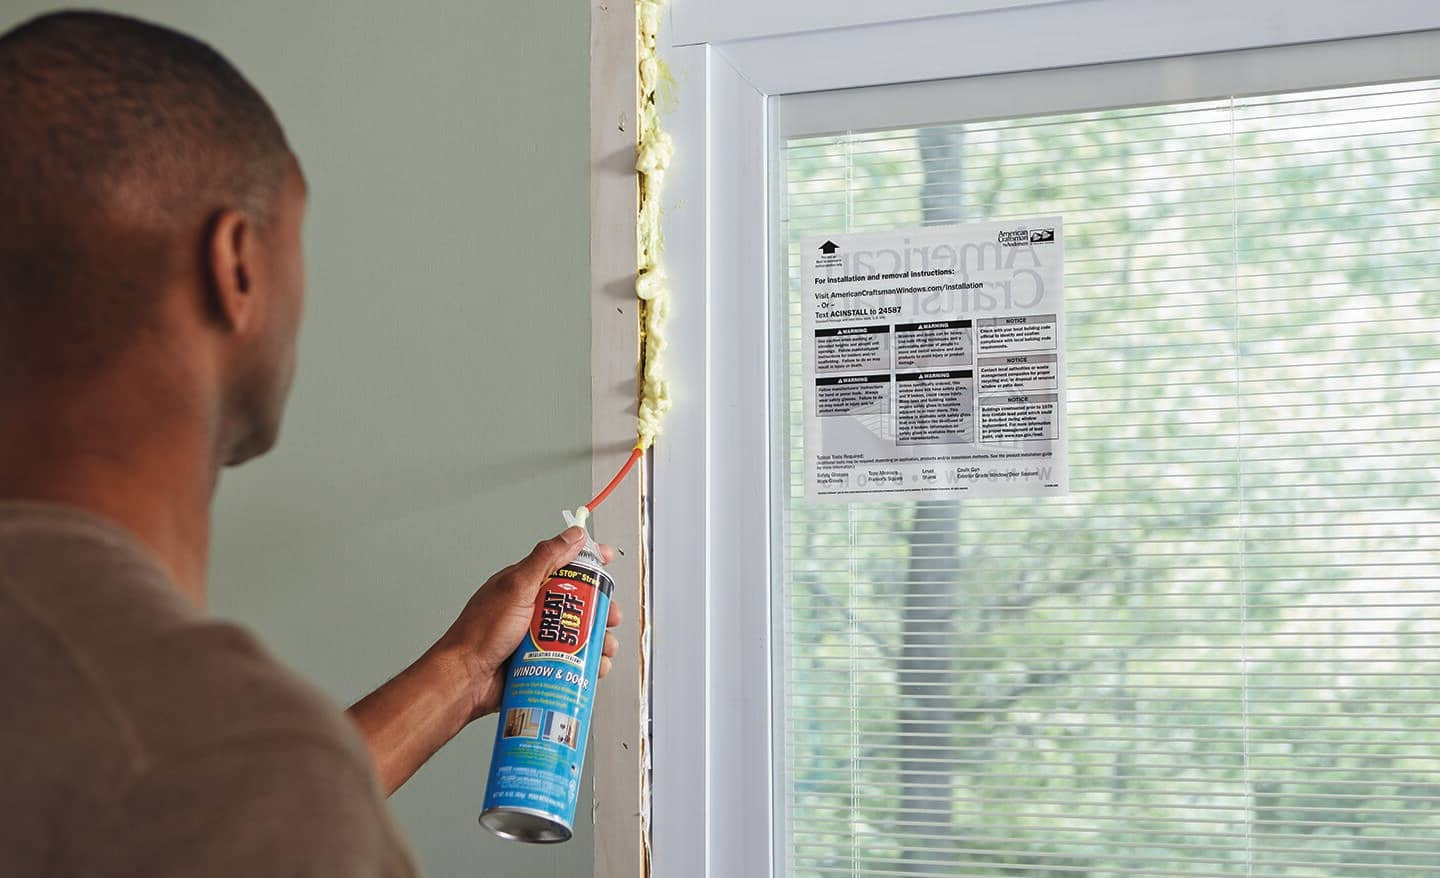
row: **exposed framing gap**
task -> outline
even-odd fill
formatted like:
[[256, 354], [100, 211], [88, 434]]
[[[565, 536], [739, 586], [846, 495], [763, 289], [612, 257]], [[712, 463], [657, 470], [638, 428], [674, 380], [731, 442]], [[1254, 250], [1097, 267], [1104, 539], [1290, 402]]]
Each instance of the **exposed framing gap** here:
[[[590, 259], [593, 483], [600, 487], [620, 468], [634, 446], [641, 337], [635, 286], [638, 192], [636, 172], [638, 71], [635, 0], [592, 0], [590, 54]], [[644, 878], [648, 873], [647, 803], [647, 651], [649, 613], [645, 583], [648, 566], [642, 507], [648, 473], [642, 471], [641, 477], [626, 483], [590, 521], [596, 538], [620, 550], [611, 568], [617, 587], [614, 599], [627, 616], [618, 633], [622, 646], [605, 681], [598, 688], [590, 744], [594, 781], [594, 878]]]

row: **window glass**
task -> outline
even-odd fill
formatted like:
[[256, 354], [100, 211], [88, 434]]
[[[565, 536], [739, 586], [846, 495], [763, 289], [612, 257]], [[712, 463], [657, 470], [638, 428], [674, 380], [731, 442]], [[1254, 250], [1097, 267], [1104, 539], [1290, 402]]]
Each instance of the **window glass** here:
[[[785, 648], [777, 672], [781, 854], [789, 876], [1247, 876], [1325, 878], [1440, 874], [1440, 503], [1434, 465], [1440, 439], [1440, 81], [790, 140], [781, 145], [781, 218], [790, 268], [784, 337], [786, 418], [776, 437], [789, 463], [775, 598]], [[806, 503], [803, 488], [798, 240], [813, 235], [1049, 215], [1065, 217], [1071, 495], [1060, 498], [832, 504]]]

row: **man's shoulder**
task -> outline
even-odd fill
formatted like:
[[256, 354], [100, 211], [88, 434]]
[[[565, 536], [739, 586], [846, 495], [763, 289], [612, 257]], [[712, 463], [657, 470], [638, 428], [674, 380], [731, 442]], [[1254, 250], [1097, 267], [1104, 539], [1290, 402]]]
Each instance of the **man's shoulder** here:
[[129, 655], [115, 662], [103, 679], [120, 708], [129, 715], [147, 752], [155, 758], [181, 758], [199, 745], [208, 751], [232, 741], [299, 739], [326, 744], [368, 767], [368, 758], [355, 730], [340, 708], [316, 689], [279, 663], [248, 631], [233, 623], [197, 618], [171, 627], [135, 643]]
[[226, 740], [296, 736], [327, 741], [341, 751], [363, 760], [363, 745], [337, 706], [278, 662], [251, 634], [238, 625], [208, 618], [181, 595], [149, 553], [118, 529], [82, 515], [40, 508], [30, 514], [0, 513], [0, 629], [29, 645], [30, 661], [23, 678], [0, 672], [0, 689], [22, 687], [46, 692], [50, 701], [93, 716], [100, 736], [113, 740], [136, 770], [153, 760], [180, 757], [197, 746], [211, 747]]
[[23, 706], [0, 720], [0, 802], [0, 860], [68, 874], [229, 875], [281, 874], [413, 875], [413, 867], [378, 793], [363, 742], [340, 708], [279, 663], [243, 627], [209, 618], [184, 598], [149, 553], [119, 528], [79, 513], [0, 503], [0, 641], [6, 644], [7, 662], [0, 663], [0, 703]]

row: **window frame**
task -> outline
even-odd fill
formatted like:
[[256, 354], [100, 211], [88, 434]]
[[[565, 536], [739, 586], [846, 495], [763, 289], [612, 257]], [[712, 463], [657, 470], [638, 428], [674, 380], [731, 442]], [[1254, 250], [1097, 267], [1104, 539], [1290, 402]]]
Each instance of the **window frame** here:
[[[993, 11], [711, 43], [691, 29], [681, 45], [669, 19], [661, 32], [662, 51], [675, 79], [675, 100], [664, 122], [675, 138], [677, 157], [664, 194], [666, 263], [675, 285], [670, 355], [677, 402], [655, 451], [650, 533], [654, 549], [650, 671], [652, 682], [651, 873], [660, 877], [761, 878], [784, 873], [783, 849], [773, 816], [785, 814], [771, 784], [782, 719], [772, 680], [784, 657], [772, 616], [772, 558], [782, 558], [774, 513], [782, 508], [784, 484], [770, 429], [782, 418], [771, 395], [785, 362], [774, 354], [774, 320], [783, 318], [784, 265], [770, 265], [778, 225], [771, 216], [784, 180], [770, 169], [783, 135], [826, 130], [826, 120], [886, 96], [906, 122], [866, 115], [863, 128], [1080, 110], [1101, 82], [1107, 107], [1199, 99], [1244, 91], [1244, 82], [1264, 81], [1268, 92], [1440, 74], [1440, 8], [1427, 0], [1385, 0], [1356, 6], [1341, 0], [1272, 0], [1260, 16], [1249, 1], [1064, 0]], [[929, 91], [974, 109], [962, 119], [926, 116], [901, 96]], [[984, 98], [999, 83], [1009, 95], [1031, 95], [1025, 105], [988, 110]], [[1012, 55], [1006, 36], [1033, 32], [1022, 56]], [[711, 12], [717, 35], [742, 25]], [[818, 94], [856, 86], [876, 88], [872, 93]], [[979, 48], [972, 54], [947, 49], [962, 42]], [[675, 0], [677, 18], [695, 0]]]

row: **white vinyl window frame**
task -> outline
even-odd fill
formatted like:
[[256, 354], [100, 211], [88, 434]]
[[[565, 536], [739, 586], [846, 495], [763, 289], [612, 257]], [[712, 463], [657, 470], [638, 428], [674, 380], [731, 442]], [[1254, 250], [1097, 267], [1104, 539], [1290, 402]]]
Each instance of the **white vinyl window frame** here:
[[[895, 3], [894, 20], [831, 29], [819, 0], [774, 0], [718, 12], [711, 0], [673, 0], [660, 45], [675, 82], [675, 101], [665, 120], [678, 150], [664, 197], [665, 262], [674, 281], [671, 359], [676, 405], [654, 458], [653, 544], [651, 873], [659, 878], [766, 878], [784, 873], [775, 842], [772, 781], [777, 713], [771, 674], [783, 657], [771, 625], [771, 565], [782, 485], [772, 477], [772, 432], [780, 423], [769, 396], [782, 364], [771, 354], [777, 290], [784, 290], [783, 265], [772, 266], [771, 204], [781, 178], [769, 165], [780, 138], [848, 129], [882, 128], [1197, 99], [1221, 95], [1337, 86], [1440, 75], [1440, 5], [1430, 0], [1206, 0], [1062, 0], [1046, 3], [959, 3], [962, 14], [934, 17], [934, 3]], [[813, 31], [788, 32], [803, 19], [815, 22]], [[763, 6], [782, 8], [777, 15], [755, 19]]]

